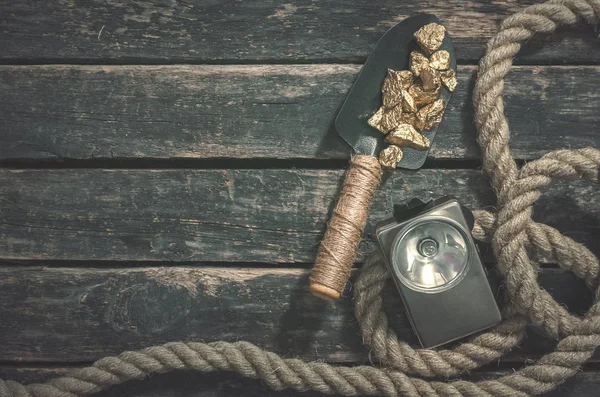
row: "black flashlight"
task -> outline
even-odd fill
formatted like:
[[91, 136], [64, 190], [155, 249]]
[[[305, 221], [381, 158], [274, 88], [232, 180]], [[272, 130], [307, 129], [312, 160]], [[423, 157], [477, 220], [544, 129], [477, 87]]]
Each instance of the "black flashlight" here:
[[377, 225], [376, 236], [382, 248], [386, 262], [404, 302], [408, 316], [414, 331], [423, 347], [435, 347], [458, 339], [498, 324], [501, 320], [501, 315], [489, 284], [486, 273], [470, 231], [474, 222], [472, 213], [452, 197], [446, 197], [426, 202], [414, 199], [404, 206], [394, 206], [394, 217]]

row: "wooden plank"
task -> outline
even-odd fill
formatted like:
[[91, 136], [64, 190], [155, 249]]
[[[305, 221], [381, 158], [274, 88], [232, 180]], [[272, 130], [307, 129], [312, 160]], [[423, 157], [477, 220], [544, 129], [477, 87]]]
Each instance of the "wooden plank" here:
[[[227, 396], [250, 397], [321, 397], [324, 395], [316, 392], [273, 391], [259, 381], [242, 378], [234, 373], [221, 373], [201, 374], [189, 371], [177, 371], [172, 373], [156, 375], [139, 381], [131, 381], [94, 395], [96, 397], [216, 397]], [[600, 386], [600, 373], [596, 371], [583, 371], [578, 374], [554, 391], [544, 395], [544, 397], [589, 397], [597, 395], [597, 391]], [[46, 381], [54, 377], [62, 375], [68, 372], [69, 368], [37, 368], [33, 367], [17, 368], [0, 367], [0, 378], [29, 383]], [[484, 378], [497, 378], [510, 372], [507, 371], [487, 371], [471, 373], [462, 379], [476, 380]]]
[[[0, 260], [92, 260], [123, 261], [312, 263], [339, 188], [343, 170], [262, 169], [238, 170], [200, 170], [178, 169], [163, 170], [73, 169], [1, 169], [0, 174], [0, 242]], [[402, 171], [391, 173], [378, 192], [373, 204], [361, 253], [373, 250], [373, 225], [392, 214], [393, 205], [419, 196], [424, 199], [453, 195], [471, 209], [491, 207], [496, 201], [481, 171], [428, 169], [416, 172]], [[600, 208], [597, 189], [580, 180], [553, 185], [536, 206], [536, 217], [556, 227], [598, 251]]]
[[[499, 22], [537, 0], [527, 0], [517, 3], [506, 0], [491, 2], [480, 0], [438, 2], [434, 0], [381, 1], [374, 7], [369, 0], [331, 1], [324, 5], [305, 0], [291, 0], [285, 3], [271, 0], [258, 3], [202, 0], [167, 2], [118, 1], [99, 4], [91, 0], [65, 0], [57, 2], [26, 1], [5, 2], [0, 20], [2, 31], [0, 46], [4, 62], [110, 62], [230, 62], [257, 61], [264, 62], [363, 61], [381, 35], [394, 24], [408, 16], [423, 12], [436, 14], [454, 38], [458, 60], [474, 62], [482, 56], [486, 41], [497, 31]], [[546, 37], [528, 44], [520, 58], [527, 62], [599, 62], [595, 35], [591, 27], [581, 27], [550, 38]]]
[[[360, 67], [355, 65], [231, 66], [59, 66], [0, 67], [0, 105], [1, 109], [0, 159], [105, 158], [218, 158], [349, 159], [350, 149], [334, 132], [333, 121]], [[600, 67], [516, 67], [510, 74], [506, 84], [506, 110], [512, 129], [511, 147], [516, 158], [531, 159], [558, 148], [578, 148], [600, 143], [596, 127], [599, 96]], [[478, 159], [480, 155], [475, 138], [470, 95], [474, 79], [474, 67], [463, 67], [459, 69], [460, 85], [452, 99], [430, 156], [434, 159]]]
[[[52, 362], [89, 362], [104, 356], [175, 340], [206, 341], [226, 340], [230, 341], [245, 340], [287, 356], [297, 356], [307, 360], [364, 363], [368, 362], [367, 350], [364, 346], [354, 317], [352, 299], [344, 298], [332, 303], [326, 303], [308, 293], [308, 270], [300, 269], [197, 267], [79, 268], [2, 267], [0, 271], [0, 307], [4, 320], [0, 324], [0, 361], [33, 363]], [[591, 302], [592, 296], [582, 282], [569, 273], [559, 269], [542, 269], [539, 282], [559, 301], [575, 312], [582, 314]], [[400, 338], [410, 343], [417, 343], [403, 310], [399, 296], [390, 282], [384, 298], [390, 321]], [[501, 360], [507, 363], [536, 357], [553, 347], [554, 342], [542, 336], [539, 331], [532, 330], [530, 336], [522, 346]]]

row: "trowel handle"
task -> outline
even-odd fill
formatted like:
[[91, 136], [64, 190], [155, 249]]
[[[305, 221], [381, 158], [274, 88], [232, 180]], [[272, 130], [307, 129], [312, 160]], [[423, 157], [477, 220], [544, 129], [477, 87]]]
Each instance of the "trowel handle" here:
[[382, 169], [377, 157], [362, 155], [357, 155], [352, 160], [341, 190], [340, 196], [331, 216], [327, 230], [321, 243], [310, 279], [310, 290], [313, 295], [329, 300], [334, 300], [339, 298], [350, 275], [352, 266], [355, 259], [357, 250], [368, 216], [370, 204], [381, 181]]

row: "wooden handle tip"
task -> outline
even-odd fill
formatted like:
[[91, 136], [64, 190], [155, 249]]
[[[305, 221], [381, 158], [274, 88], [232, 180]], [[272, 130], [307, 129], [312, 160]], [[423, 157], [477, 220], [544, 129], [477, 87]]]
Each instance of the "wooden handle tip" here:
[[340, 292], [337, 291], [329, 287], [316, 283], [310, 283], [310, 291], [313, 295], [322, 299], [331, 301], [336, 300], [340, 297]]

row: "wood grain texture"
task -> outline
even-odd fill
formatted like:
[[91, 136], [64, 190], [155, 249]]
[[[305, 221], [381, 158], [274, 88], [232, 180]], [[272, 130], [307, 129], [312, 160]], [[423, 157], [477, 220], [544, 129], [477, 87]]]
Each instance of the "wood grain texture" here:
[[[0, 324], [0, 361], [34, 363], [87, 362], [96, 360], [104, 356], [178, 340], [192, 341], [245, 340], [289, 357], [332, 362], [368, 363], [368, 349], [364, 347], [354, 314], [352, 298], [344, 298], [332, 303], [325, 303], [308, 292], [308, 270], [300, 269], [198, 267], [78, 268], [2, 267], [0, 271], [0, 307], [4, 320]], [[570, 273], [557, 269], [542, 269], [539, 282], [560, 302], [576, 313], [582, 313], [591, 304], [592, 296], [583, 283]], [[385, 304], [392, 325], [401, 339], [416, 345], [417, 341], [410, 327], [397, 291], [391, 283], [385, 291]], [[518, 363], [552, 349], [555, 342], [544, 337], [542, 332], [532, 329], [526, 342], [501, 360]]]
[[[334, 132], [333, 121], [360, 68], [355, 65], [231, 66], [55, 66], [0, 67], [0, 159], [9, 159], [186, 158], [349, 159], [350, 147]], [[509, 74], [506, 84], [506, 110], [512, 130], [511, 146], [514, 156], [523, 159], [536, 158], [551, 150], [567, 147], [576, 148], [599, 144], [598, 123], [600, 67], [517, 67]], [[460, 85], [449, 104], [430, 156], [434, 159], [480, 159], [473, 122], [470, 94], [474, 80], [474, 67], [462, 67], [459, 71]]]
[[[375, 5], [370, 0], [332, 1], [322, 4], [309, 0], [291, 0], [284, 3], [272, 0], [258, 2], [199, 0], [173, 1], [135, 1], [125, 0], [99, 3], [93, 0], [64, 0], [53, 2], [28, 0], [15, 2], [3, 1], [0, 25], [3, 33], [0, 37], [1, 59], [5, 62], [53, 62], [222, 62], [328, 62], [341, 60], [362, 62], [385, 31], [401, 20], [417, 13], [435, 13], [453, 36], [459, 62], [475, 62], [482, 56], [486, 41], [496, 32], [499, 21], [537, 1], [527, 0], [516, 3], [508, 0], [490, 2], [482, 0], [453, 0], [441, 2], [433, 0], [380, 1]], [[599, 62], [596, 35], [591, 27], [580, 27], [558, 37], [543, 37], [528, 44], [518, 58], [526, 62], [579, 62]]]
[[[15, 170], [4, 169], [0, 171], [0, 242], [0, 259], [19, 260], [185, 261], [287, 263], [312, 263], [342, 179], [343, 170], [199, 170], [177, 169], [170, 170], [32, 169]], [[470, 209], [490, 208], [496, 201], [482, 172], [474, 170], [421, 170], [417, 172], [399, 171], [390, 174], [375, 197], [360, 252], [364, 253], [373, 250], [373, 225], [392, 215], [393, 203], [401, 203], [414, 197], [426, 199], [452, 194]], [[536, 205], [536, 218], [553, 226], [598, 251], [600, 211], [598, 188], [580, 181], [555, 184]]]
[[[228, 397], [232, 396], [241, 397], [321, 397], [325, 395], [315, 392], [273, 391], [259, 381], [242, 378], [236, 374], [226, 373], [199, 374], [194, 372], [178, 371], [173, 373], [157, 375], [138, 381], [131, 381], [119, 386], [115, 386], [93, 396], [100, 397]], [[543, 397], [584, 397], [595, 396], [600, 385], [600, 373], [592, 371], [582, 371], [554, 391], [543, 395]], [[29, 383], [46, 381], [54, 377], [62, 375], [68, 372], [69, 368], [56, 368], [28, 367], [20, 368], [0, 367], [0, 378], [14, 380]], [[510, 371], [489, 370], [475, 372], [463, 378], [470, 380], [492, 379], [505, 375]]]

